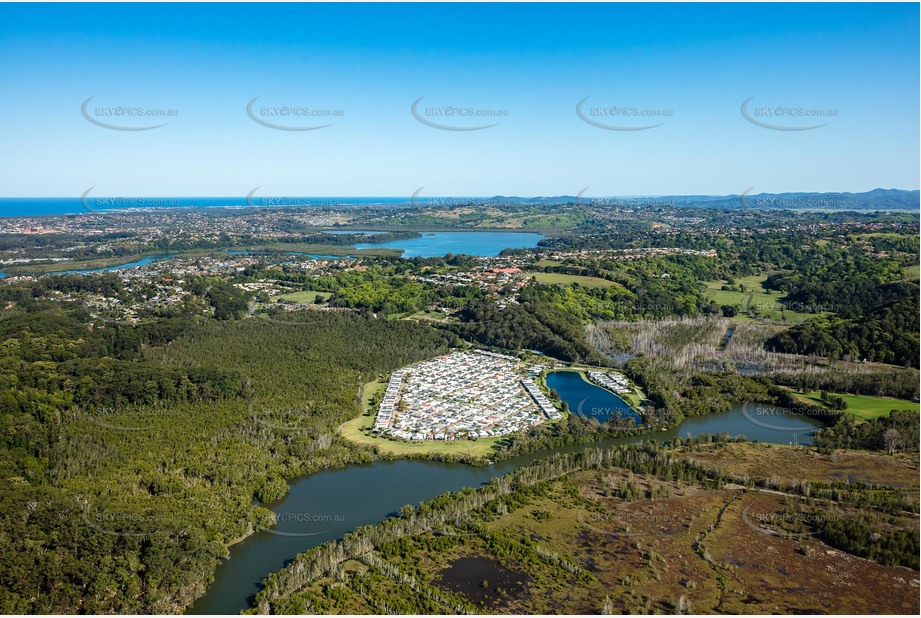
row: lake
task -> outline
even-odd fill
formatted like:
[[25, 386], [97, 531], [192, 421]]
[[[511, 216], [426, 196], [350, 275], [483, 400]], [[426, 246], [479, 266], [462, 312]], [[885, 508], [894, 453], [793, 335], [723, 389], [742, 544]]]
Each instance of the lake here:
[[[280, 570], [298, 554], [325, 542], [338, 539], [359, 526], [377, 523], [397, 513], [404, 504], [415, 505], [449, 491], [478, 486], [555, 452], [576, 452], [587, 449], [642, 442], [649, 439], [663, 440], [724, 432], [772, 443], [785, 444], [798, 440], [799, 444], [809, 444], [815, 428], [822, 426], [809, 417], [796, 416], [774, 408], [747, 404], [736, 406], [729, 412], [687, 419], [677, 427], [661, 432], [603, 440], [590, 444], [570, 446], [510, 459], [485, 467], [417, 460], [381, 461], [322, 472], [294, 480], [288, 495], [281, 502], [268, 506], [277, 514], [279, 525], [271, 530], [257, 532], [231, 548], [231, 558], [221, 563], [215, 573], [215, 579], [205, 594], [187, 610], [186, 614], [236, 614], [249, 606], [248, 599], [258, 591], [262, 579], [271, 573]], [[760, 410], [776, 410], [765, 423]], [[568, 401], [574, 410], [579, 401]]]
[[391, 248], [403, 250], [402, 258], [420, 257], [442, 257], [448, 253], [487, 257], [497, 256], [504, 248], [533, 248], [545, 236], [535, 233], [507, 232], [421, 232], [422, 237], [397, 240], [380, 243], [357, 243], [355, 249]]
[[642, 424], [642, 420], [638, 413], [632, 409], [628, 403], [615, 394], [584, 379], [580, 373], [573, 371], [554, 371], [547, 376], [546, 382], [549, 387], [557, 391], [561, 398], [568, 403], [571, 411], [585, 418], [594, 418], [603, 423], [613, 417], [633, 418], [636, 425]]
[[[545, 236], [534, 233], [502, 232], [422, 232], [420, 238], [399, 240], [382, 243], [358, 243], [353, 246], [357, 249], [371, 249], [381, 247], [403, 249], [402, 257], [440, 257], [450, 253], [490, 257], [498, 255], [505, 248], [533, 248]], [[146, 257], [138, 261], [95, 269], [54, 271], [47, 274], [85, 274], [125, 269], [144, 266], [159, 260], [170, 259], [174, 255], [157, 255]], [[347, 255], [337, 256], [333, 255], [290, 252], [286, 255], [304, 256], [315, 259], [354, 259], [354, 256]], [[259, 253], [245, 250], [226, 250], [229, 255], [240, 255]], [[361, 231], [337, 231], [326, 233], [339, 234], [351, 233], [374, 234], [379, 232]]]

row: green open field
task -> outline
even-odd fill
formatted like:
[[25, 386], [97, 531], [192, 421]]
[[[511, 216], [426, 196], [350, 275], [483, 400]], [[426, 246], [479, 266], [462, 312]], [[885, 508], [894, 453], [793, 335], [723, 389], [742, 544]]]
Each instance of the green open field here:
[[597, 277], [556, 273], [531, 272], [524, 275], [528, 277], [534, 277], [538, 282], [546, 284], [555, 284], [568, 285], [575, 283], [588, 288], [599, 288], [619, 286], [621, 284]]
[[[849, 406], [845, 412], [860, 419], [868, 420], [889, 415], [891, 410], [910, 410], [919, 411], [919, 403], [906, 400], [876, 397], [852, 395], [837, 393], [829, 393], [842, 397]], [[796, 396], [805, 402], [828, 408], [820, 399], [820, 394], [818, 391]]]
[[446, 321], [448, 316], [442, 313], [434, 311], [420, 311], [413, 314], [405, 315], [405, 319], [423, 320]]
[[374, 380], [364, 385], [362, 389], [361, 400], [361, 408], [362, 414], [374, 414], [372, 403], [373, 399], [377, 394], [382, 393], [386, 386], [386, 382], [379, 380]]
[[[705, 282], [707, 287], [704, 295], [717, 304], [736, 306], [739, 310], [739, 318], [746, 319], [750, 318], [747, 312], [753, 310], [759, 315], [775, 321], [782, 321], [781, 301], [783, 294], [765, 289], [762, 285], [768, 274], [761, 274], [735, 279], [735, 285], [745, 285], [745, 291], [719, 289], [727, 282], [722, 280]], [[787, 310], [782, 314], [786, 316], [786, 324], [797, 324], [821, 314]]]
[[303, 304], [314, 304], [317, 298], [328, 299], [332, 294], [328, 292], [305, 291], [281, 295], [276, 298], [279, 300]]
[[342, 437], [352, 442], [368, 446], [375, 446], [383, 453], [401, 456], [413, 455], [448, 454], [469, 457], [487, 457], [493, 452], [495, 445], [503, 438], [483, 438], [475, 440], [440, 441], [406, 442], [393, 440], [369, 434], [364, 431], [372, 427], [374, 418], [373, 414], [363, 415], [349, 421], [340, 426], [339, 432]]
[[921, 278], [921, 264], [916, 264], [902, 268], [905, 279], [917, 279]]

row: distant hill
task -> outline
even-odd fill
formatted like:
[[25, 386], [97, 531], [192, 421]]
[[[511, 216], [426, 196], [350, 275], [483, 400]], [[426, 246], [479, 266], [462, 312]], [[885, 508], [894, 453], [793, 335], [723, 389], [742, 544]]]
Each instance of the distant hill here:
[[750, 191], [738, 195], [722, 196], [666, 196], [658, 199], [672, 202], [678, 206], [726, 209], [789, 209], [793, 210], [812, 209], [843, 210], [919, 210], [921, 206], [921, 192], [903, 190], [878, 188], [864, 193], [834, 192], [819, 193], [815, 192], [762, 193]]
[[552, 204], [581, 202], [587, 204], [608, 204], [616, 207], [621, 200], [626, 205], [633, 203], [640, 206], [656, 204], [717, 209], [784, 209], [795, 210], [818, 209], [842, 211], [852, 210], [869, 211], [881, 210], [918, 211], [921, 207], [921, 193], [917, 190], [877, 189], [861, 193], [835, 192], [820, 193], [816, 192], [764, 193], [747, 192], [727, 196], [705, 195], [677, 195], [653, 197], [622, 197], [560, 196], [523, 197], [511, 196], [497, 196], [484, 200], [498, 203], [529, 204]]

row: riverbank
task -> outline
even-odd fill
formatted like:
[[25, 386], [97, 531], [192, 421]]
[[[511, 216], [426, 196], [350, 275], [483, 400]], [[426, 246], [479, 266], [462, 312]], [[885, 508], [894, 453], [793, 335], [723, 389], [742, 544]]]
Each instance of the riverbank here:
[[[262, 589], [267, 576], [283, 569], [296, 555], [326, 542], [338, 540], [360, 527], [379, 523], [398, 513], [403, 506], [417, 504], [451, 491], [478, 487], [528, 464], [557, 455], [627, 444], [641, 444], [651, 440], [666, 442], [706, 434], [746, 435], [749, 439], [778, 444], [792, 443], [796, 434], [800, 444], [808, 443], [810, 432], [822, 425], [813, 419], [779, 411], [773, 420], [783, 422], [779, 430], [753, 423], [745, 413], [745, 406], [737, 405], [729, 412], [685, 419], [683, 423], [666, 431], [626, 431], [600, 438], [598, 433], [581, 436], [577, 442], [570, 441], [503, 457], [499, 456], [491, 465], [476, 466], [438, 461], [438, 455], [401, 457], [390, 455], [379, 461], [327, 469], [289, 481], [290, 491], [281, 502], [271, 506], [279, 521], [275, 528], [258, 531], [234, 547], [233, 558], [219, 564], [212, 587], [186, 612], [196, 614], [237, 613], [249, 606], [248, 598]], [[319, 522], [305, 519], [305, 514], [338, 517], [336, 521]]]
[[428, 440], [417, 442], [406, 442], [393, 440], [379, 436], [367, 435], [365, 431], [370, 430], [374, 422], [374, 416], [363, 415], [349, 421], [339, 427], [339, 435], [345, 439], [356, 444], [377, 448], [383, 455], [400, 456], [434, 456], [438, 455], [459, 457], [469, 460], [465, 463], [474, 463], [470, 459], [488, 459], [490, 455], [494, 453], [496, 445], [501, 442], [503, 438], [480, 438], [473, 440], [440, 441]]
[[7, 276], [62, 274], [74, 271], [99, 271], [110, 270], [148, 260], [203, 257], [228, 258], [234, 255], [228, 251], [245, 249], [247, 253], [264, 253], [278, 255], [286, 255], [290, 253], [321, 255], [335, 257], [357, 256], [398, 257], [402, 254], [402, 250], [387, 248], [375, 248], [357, 249], [351, 246], [324, 245], [301, 243], [274, 243], [240, 247], [235, 246], [214, 249], [172, 252], [166, 257], [162, 253], [146, 252], [121, 256], [83, 260], [49, 262], [7, 266], [4, 271]]
[[[267, 578], [248, 613], [396, 613], [589, 614], [604, 606], [606, 613], [673, 613], [678, 607], [703, 613], [769, 611], [804, 614], [816, 598], [856, 578], [864, 587], [823, 602], [824, 608], [879, 608], [879, 596], [867, 597], [864, 590], [899, 591], [884, 603], [895, 611], [917, 611], [917, 598], [900, 564], [911, 560], [910, 547], [883, 561], [858, 559], [862, 552], [835, 550], [834, 527], [823, 524], [869, 513], [885, 517], [896, 529], [883, 532], [895, 539], [916, 527], [916, 517], [902, 506], [917, 505], [917, 495], [902, 497], [893, 489], [890, 507], [884, 500], [865, 507], [866, 497], [877, 496], [884, 487], [839, 482], [866, 457], [860, 452], [822, 456], [801, 447], [764, 445], [700, 438], [676, 447], [641, 444], [565, 455], [533, 463], [473, 491], [440, 495], [416, 509], [406, 507], [384, 521], [299, 555], [291, 565]], [[869, 473], [866, 483], [911, 483], [912, 474], [907, 464], [899, 475]], [[791, 480], [778, 479], [775, 470], [789, 471], [789, 458], [819, 463], [801, 468]], [[739, 463], [725, 453], [732, 452], [757, 462], [736, 473], [723, 467]], [[744, 558], [745, 572], [726, 565], [726, 555]], [[681, 565], [681, 577], [662, 577], [673, 565]], [[726, 573], [734, 575], [731, 589], [723, 584]], [[794, 591], [784, 584], [792, 578], [798, 583]], [[394, 588], [391, 581], [413, 584]]]

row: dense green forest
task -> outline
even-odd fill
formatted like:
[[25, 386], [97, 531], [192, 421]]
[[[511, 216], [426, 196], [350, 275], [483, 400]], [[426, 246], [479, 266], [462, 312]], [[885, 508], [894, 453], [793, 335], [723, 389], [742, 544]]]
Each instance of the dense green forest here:
[[[326, 468], [377, 459], [377, 451], [338, 438], [337, 426], [356, 415], [360, 387], [399, 367], [437, 355], [465, 341], [501, 351], [535, 350], [560, 360], [610, 367], [614, 358], [590, 343], [585, 326], [601, 320], [619, 322], [620, 352], [633, 346], [633, 325], [649, 320], [704, 317], [721, 343], [666, 345], [660, 358], [642, 354], [625, 362], [622, 370], [645, 390], [644, 428], [629, 429], [573, 416], [503, 439], [490, 457], [501, 458], [660, 427], [750, 401], [798, 406], [787, 389], [917, 398], [918, 371], [845, 361], [873, 361], [918, 369], [917, 223], [907, 215], [795, 214], [693, 211], [710, 228], [684, 229], [674, 209], [652, 209], [632, 220], [620, 220], [615, 210], [590, 213], [572, 204], [551, 215], [537, 205], [515, 206], [525, 228], [558, 227], [536, 250], [505, 251], [524, 272], [600, 278], [600, 285], [542, 284], [533, 279], [497, 287], [451, 276], [483, 272], [481, 259], [459, 255], [431, 258], [369, 257], [306, 267], [281, 257], [295, 245], [340, 247], [412, 237], [422, 224], [461, 228], [465, 225], [414, 209], [382, 235], [324, 234], [291, 215], [256, 263], [226, 272], [182, 275], [182, 300], [158, 309], [145, 308], [146, 301], [180, 282], [166, 274], [128, 280], [114, 273], [50, 276], [0, 286], [0, 519], [0, 609], [7, 613], [139, 613], [180, 611], [202, 592], [230, 544], [275, 519], [265, 505], [285, 496], [288, 478]], [[4, 257], [114, 258], [154, 251], [214, 251], [267, 244], [258, 234], [216, 234], [207, 239], [182, 234], [143, 240], [139, 231], [84, 234], [0, 235]], [[887, 417], [859, 423], [843, 413], [815, 439], [819, 449], [858, 448], [895, 454], [918, 449], [918, 414], [898, 410]], [[814, 531], [832, 545], [891, 564], [917, 565], [905, 557], [918, 538], [903, 534], [867, 540], [872, 526], [859, 517]], [[796, 327], [710, 301], [708, 284], [733, 286], [738, 277], [756, 277], [786, 309], [811, 315]], [[726, 316], [767, 331], [752, 347], [763, 356], [776, 352], [802, 355], [755, 377], [737, 372], [732, 357], [704, 368], [695, 353], [716, 357], [730, 341]], [[669, 474], [702, 483], [720, 482], [708, 471], [673, 462], [651, 446], [606, 456], [639, 473]], [[268, 282], [285, 292], [322, 291], [321, 310], [292, 311], [257, 285]], [[135, 323], [111, 319], [81, 299], [94, 294], [137, 309]], [[558, 463], [514, 478], [522, 491], [533, 479], [583, 462]], [[713, 250], [717, 255], [613, 252], [649, 248]], [[267, 587], [261, 607], [296, 609]], [[503, 551], [518, 552], [523, 560], [537, 559], [526, 545], [499, 541]], [[421, 311], [439, 311], [437, 322], [399, 320]], [[398, 609], [445, 609], [416, 597]], [[545, 250], [605, 249], [548, 259]], [[699, 327], [676, 320], [674, 341]], [[468, 221], [497, 222], [500, 214], [475, 213]], [[665, 361], [687, 347], [686, 367]], [[394, 541], [381, 551], [400, 552], [406, 543]], [[829, 495], [849, 489], [818, 487]], [[363, 586], [374, 586], [374, 566]], [[791, 231], [767, 227], [802, 224]], [[893, 233], [874, 233], [884, 223]]]
[[538, 299], [522, 295], [521, 303], [500, 310], [494, 303], [484, 301], [472, 303], [465, 306], [460, 314], [461, 321], [446, 327], [468, 340], [487, 346], [509, 349], [534, 349], [561, 359], [586, 362], [590, 361], [603, 362], [595, 351], [585, 343], [582, 324], [565, 311]]
[[673, 255], [660, 257], [651, 256], [640, 260], [620, 260], [612, 258], [572, 258], [561, 264], [540, 267], [545, 272], [590, 276], [608, 280], [618, 285], [601, 288], [586, 288], [578, 285], [564, 286], [535, 286], [534, 297], [557, 306], [582, 319], [627, 320], [652, 319], [673, 316], [695, 316], [703, 314], [720, 314], [720, 309], [702, 296], [699, 282], [719, 278], [726, 270], [717, 259], [694, 256]]
[[900, 282], [873, 288], [869, 293], [876, 301], [862, 301], [856, 297], [838, 316], [814, 319], [796, 326], [771, 338], [766, 344], [770, 349], [788, 353], [874, 361], [919, 368], [919, 331], [918, 326], [919, 304], [919, 285], [914, 282]]
[[413, 322], [392, 323], [351, 315], [318, 312], [290, 325], [278, 320], [213, 321], [88, 329], [79, 313], [37, 303], [26, 311], [6, 310], [0, 323], [0, 466], [7, 481], [0, 492], [3, 533], [0, 537], [0, 608], [6, 613], [166, 613], [178, 611], [202, 592], [219, 559], [226, 556], [229, 543], [274, 520], [272, 514], [252, 501], [278, 499], [287, 491], [284, 479], [332, 466], [376, 458], [374, 453], [335, 438], [336, 426], [355, 415], [357, 386], [381, 373], [446, 351], [452, 342], [447, 334]]
[[887, 416], [860, 422], [848, 415], [841, 415], [833, 426], [826, 428], [819, 432], [816, 438], [816, 445], [823, 449], [854, 448], [885, 451], [891, 453], [898, 451], [919, 451], [919, 413], [909, 410], [894, 410]]

